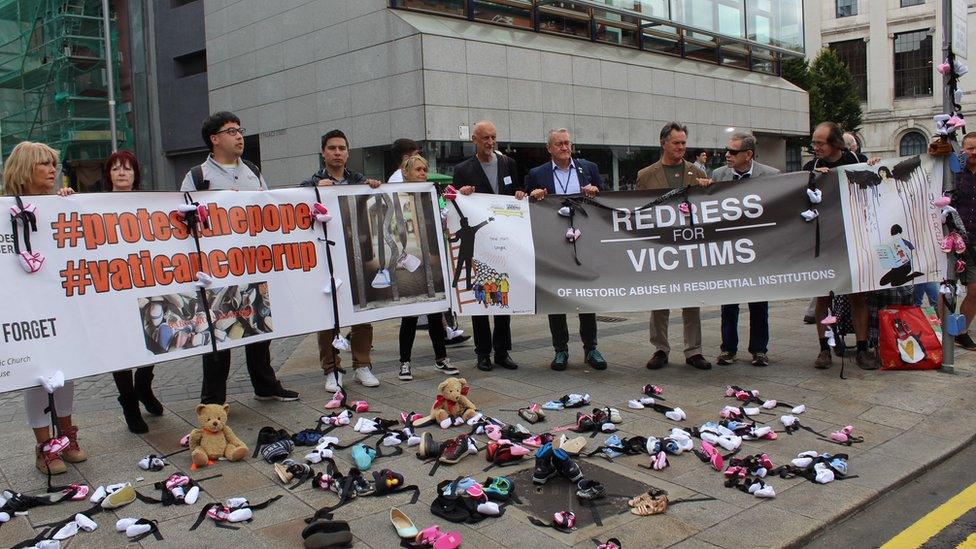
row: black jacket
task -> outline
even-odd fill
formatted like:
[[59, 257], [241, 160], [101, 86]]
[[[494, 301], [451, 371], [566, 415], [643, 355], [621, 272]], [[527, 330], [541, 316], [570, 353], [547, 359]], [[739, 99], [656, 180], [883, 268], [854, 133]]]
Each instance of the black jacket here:
[[[473, 156], [457, 164], [454, 169], [453, 184], [458, 189], [464, 186], [474, 186], [477, 193], [495, 194], [477, 157]], [[508, 195], [514, 195], [517, 190], [523, 190], [523, 183], [519, 178], [516, 163], [513, 159], [501, 154], [496, 154], [498, 163], [498, 177], [497, 186], [499, 190], [497, 194]], [[510, 177], [511, 185], [505, 185], [505, 177]]]

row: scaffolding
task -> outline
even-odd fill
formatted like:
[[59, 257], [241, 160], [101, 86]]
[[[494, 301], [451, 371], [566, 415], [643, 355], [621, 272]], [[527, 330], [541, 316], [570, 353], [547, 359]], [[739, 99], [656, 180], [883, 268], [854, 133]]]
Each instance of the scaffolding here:
[[[65, 165], [91, 164], [107, 157], [111, 152], [111, 141], [106, 68], [106, 55], [103, 38], [102, 4], [100, 0], [0, 0], [0, 148], [4, 159], [17, 143], [24, 140], [44, 142], [59, 151]], [[123, 109], [116, 113], [117, 139], [123, 143], [132, 141]], [[116, 22], [112, 20], [111, 51], [118, 52], [118, 36]], [[114, 66], [119, 66], [117, 53], [112, 60]], [[118, 78], [114, 95], [119, 96]]]

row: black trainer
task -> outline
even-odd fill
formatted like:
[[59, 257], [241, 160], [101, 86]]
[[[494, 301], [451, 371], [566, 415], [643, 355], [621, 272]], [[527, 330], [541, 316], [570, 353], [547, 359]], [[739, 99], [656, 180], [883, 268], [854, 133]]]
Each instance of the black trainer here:
[[532, 480], [534, 484], [542, 485], [558, 473], [553, 463], [553, 449], [551, 443], [545, 443], [536, 453], [536, 460]]
[[[577, 483], [583, 479], [583, 474], [578, 464], [563, 451], [554, 451], [553, 462], [560, 475], [561, 475], [572, 482]], [[565, 455], [564, 459], [560, 458]]]

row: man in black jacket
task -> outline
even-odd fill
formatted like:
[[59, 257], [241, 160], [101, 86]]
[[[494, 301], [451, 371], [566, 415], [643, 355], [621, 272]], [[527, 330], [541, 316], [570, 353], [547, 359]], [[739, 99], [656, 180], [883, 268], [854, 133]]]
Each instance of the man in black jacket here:
[[[476, 155], [463, 161], [455, 166], [453, 179], [461, 194], [468, 195], [475, 193], [498, 194], [514, 196], [520, 200], [525, 196], [514, 160], [496, 151], [497, 132], [493, 122], [485, 120], [475, 124], [472, 134], [472, 140], [476, 146]], [[491, 371], [493, 366], [489, 356], [494, 348], [494, 363], [508, 369], [515, 369], [519, 366], [510, 357], [511, 344], [510, 315], [495, 315], [495, 332], [493, 334], [488, 316], [473, 316], [472, 321], [478, 370]]]

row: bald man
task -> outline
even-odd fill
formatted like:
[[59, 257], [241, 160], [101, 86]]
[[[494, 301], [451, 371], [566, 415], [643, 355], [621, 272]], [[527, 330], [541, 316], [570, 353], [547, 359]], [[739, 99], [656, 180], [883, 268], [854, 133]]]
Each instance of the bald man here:
[[[453, 178], [453, 182], [461, 194], [468, 195], [476, 193], [509, 195], [521, 200], [525, 195], [515, 161], [497, 151], [497, 130], [492, 122], [484, 120], [475, 124], [471, 138], [476, 147], [476, 154], [455, 166]], [[515, 369], [519, 366], [510, 358], [511, 342], [510, 315], [495, 315], [494, 333], [492, 333], [489, 316], [473, 316], [472, 321], [478, 370], [489, 371], [496, 365], [509, 369]], [[494, 366], [490, 358], [492, 349], [494, 353]]]

